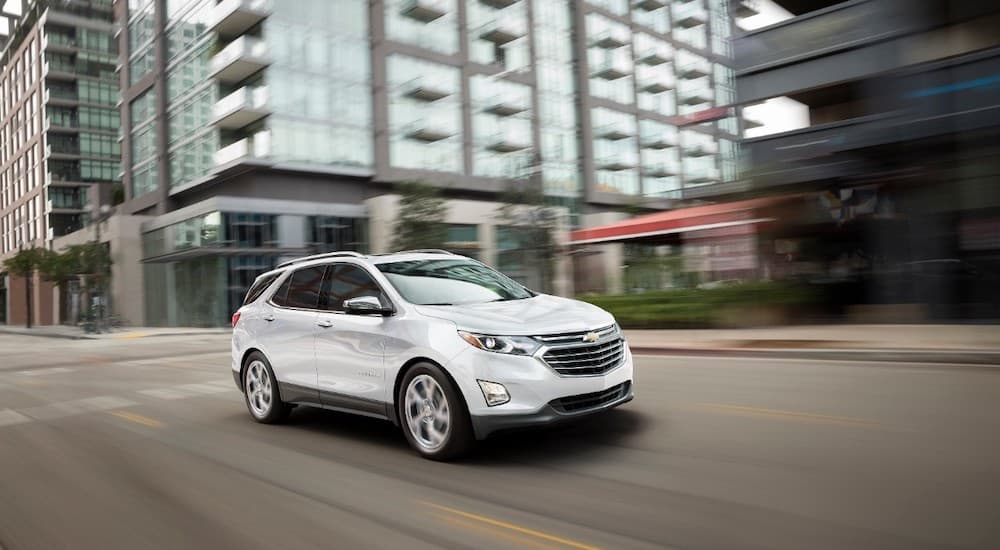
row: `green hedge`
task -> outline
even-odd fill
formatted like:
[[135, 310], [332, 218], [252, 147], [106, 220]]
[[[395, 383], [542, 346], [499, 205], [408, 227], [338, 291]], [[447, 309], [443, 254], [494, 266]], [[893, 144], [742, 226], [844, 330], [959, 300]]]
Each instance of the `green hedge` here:
[[747, 283], [714, 289], [682, 289], [658, 291], [627, 295], [601, 295], [579, 296], [581, 300], [591, 303], [611, 312], [624, 328], [698, 328], [715, 326], [719, 324], [725, 311], [756, 308], [771, 308], [792, 310], [816, 303], [816, 293], [804, 286], [779, 283]]

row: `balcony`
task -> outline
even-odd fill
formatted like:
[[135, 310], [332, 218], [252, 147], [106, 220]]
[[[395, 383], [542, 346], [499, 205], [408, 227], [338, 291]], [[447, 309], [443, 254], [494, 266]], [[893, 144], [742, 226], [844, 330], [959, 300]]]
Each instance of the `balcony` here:
[[680, 77], [689, 80], [694, 80], [708, 76], [711, 72], [711, 64], [707, 61], [697, 61], [684, 64], [678, 68], [677, 73]]
[[208, 27], [223, 37], [235, 37], [243, 34], [269, 16], [272, 10], [271, 0], [223, 0], [212, 8], [208, 21]]
[[630, 31], [625, 27], [613, 26], [595, 35], [592, 41], [592, 45], [607, 49], [614, 49], [628, 45], [631, 39]]
[[661, 93], [675, 88], [675, 78], [672, 73], [658, 68], [646, 66], [638, 66], [636, 74], [637, 88], [641, 91], [651, 93]]
[[258, 39], [247, 36], [241, 36], [226, 46], [211, 58], [210, 65], [211, 75], [220, 82], [229, 83], [234, 83], [242, 81], [251, 75], [266, 68], [271, 62], [266, 43]]
[[403, 128], [403, 132], [406, 137], [414, 140], [429, 143], [433, 143], [447, 139], [455, 135], [455, 131], [431, 120], [421, 120], [409, 124]]
[[665, 7], [667, 3], [666, 0], [635, 0], [632, 5], [636, 8], [648, 11], [653, 11], [660, 8]]
[[487, 24], [479, 28], [479, 37], [500, 46], [525, 36], [526, 32], [524, 22], [516, 18], [500, 17]]
[[268, 88], [263, 87], [243, 87], [217, 101], [213, 107], [213, 125], [223, 129], [237, 129], [242, 128], [270, 114], [270, 109], [268, 105]]
[[402, 4], [401, 14], [424, 23], [429, 23], [438, 19], [447, 14], [448, 10], [448, 3], [443, 0], [408, 0]]
[[515, 115], [529, 110], [530, 106], [528, 100], [517, 94], [508, 94], [502, 93], [496, 95], [487, 102], [487, 106], [483, 111], [499, 116], [506, 117]]
[[626, 122], [614, 122], [612, 123], [608, 123], [595, 127], [595, 137], [615, 141], [625, 139], [633, 136], [634, 133]]
[[525, 134], [525, 132], [509, 128], [505, 128], [497, 132], [489, 139], [487, 148], [493, 151], [501, 153], [508, 153], [520, 151], [527, 149], [531, 147], [530, 141]]
[[698, 88], [696, 89], [680, 89], [678, 94], [680, 104], [691, 106], [697, 105], [712, 104], [714, 97], [712, 90], [705, 88]]
[[654, 66], [669, 62], [673, 57], [674, 50], [669, 44], [662, 43], [643, 49], [637, 53], [637, 61], [642, 64]]
[[217, 168], [236, 163], [266, 163], [270, 155], [270, 132], [265, 130], [239, 140], [218, 150], [214, 154], [214, 163]]
[[449, 96], [452, 92], [442, 86], [431, 78], [420, 76], [409, 81], [403, 85], [405, 96], [427, 102], [432, 102]]
[[595, 163], [597, 168], [601, 170], [617, 171], [621, 171], [635, 168], [637, 163], [634, 155], [626, 154], [620, 154], [616, 155], [610, 155], [598, 158]]
[[689, 175], [685, 178], [687, 184], [698, 185], [704, 185], [718, 183], [721, 181], [721, 177], [719, 169], [715, 167], [709, 167], [700, 169], [696, 172]]
[[673, 19], [675, 24], [683, 28], [693, 28], [707, 23], [708, 19], [708, 15], [707, 11], [698, 0], [692, 0], [687, 2], [673, 5]]
[[746, 18], [755, 16], [759, 14], [759, 7], [756, 0], [733, 0], [732, 5], [731, 3], [733, 14], [738, 18]]
[[495, 9], [503, 9], [511, 6], [520, 0], [480, 0], [481, 3], [487, 6], [491, 7]]
[[45, 32], [42, 37], [41, 44], [42, 49], [46, 51], [70, 53], [77, 51], [79, 47], [78, 43], [74, 37], [68, 36], [63, 34], [51, 32]]
[[60, 63], [51, 63], [46, 59], [42, 65], [42, 78], [49, 78], [69, 80], [77, 80], [76, 66], [72, 64]]
[[631, 68], [630, 64], [627, 60], [616, 56], [607, 58], [596, 65], [594, 70], [592, 76], [609, 80], [616, 80], [625, 77], [631, 73]]
[[679, 172], [678, 168], [674, 163], [660, 162], [655, 162], [644, 165], [643, 170], [643, 174], [648, 177], [659, 178], [676, 176]]
[[80, 213], [85, 211], [85, 205], [82, 201], [76, 200], [64, 201], [66, 200], [61, 200], [57, 203], [50, 198], [46, 203], [45, 214], [58, 213]]
[[704, 142], [685, 144], [682, 149], [685, 156], [693, 158], [698, 158], [718, 154], [718, 144], [712, 140]]
[[660, 133], [641, 138], [641, 146], [644, 148], [657, 150], [668, 149], [677, 145], [677, 136], [673, 133]]

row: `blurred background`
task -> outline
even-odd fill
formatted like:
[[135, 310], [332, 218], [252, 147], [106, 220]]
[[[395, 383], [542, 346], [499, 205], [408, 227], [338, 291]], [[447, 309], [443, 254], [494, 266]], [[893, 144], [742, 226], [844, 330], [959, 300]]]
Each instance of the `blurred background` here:
[[986, 322], [1000, 320], [1000, 92], [1000, 4], [968, 0], [593, 0], [300, 0], [4, 0], [0, 12], [2, 38], [0, 210], [0, 323], [38, 325], [225, 326], [253, 278], [289, 257], [334, 250], [373, 252], [439, 247], [480, 259], [536, 290], [584, 298], [611, 309], [627, 327], [667, 328], [854, 322]]

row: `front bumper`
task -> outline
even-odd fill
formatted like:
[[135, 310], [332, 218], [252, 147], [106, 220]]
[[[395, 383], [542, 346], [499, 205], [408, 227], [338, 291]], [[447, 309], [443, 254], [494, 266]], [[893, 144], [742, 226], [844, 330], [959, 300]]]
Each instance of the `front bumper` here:
[[631, 381], [628, 381], [622, 395], [611, 401], [597, 406], [571, 412], [557, 409], [557, 405], [547, 404], [537, 412], [525, 414], [501, 415], [472, 415], [471, 419], [476, 439], [481, 440], [498, 431], [546, 426], [575, 420], [612, 409], [633, 400], [634, 392]]
[[[498, 430], [545, 425], [582, 417], [618, 406], [633, 399], [633, 362], [626, 343], [622, 364], [601, 375], [574, 376], [560, 375], [538, 357], [512, 356], [479, 350], [470, 346], [446, 365], [464, 395], [477, 439], [481, 439]], [[510, 401], [502, 405], [488, 406], [476, 380], [503, 384], [510, 394]], [[614, 389], [624, 387], [626, 391], [617, 395], [608, 394]], [[604, 394], [600, 399], [587, 401], [586, 397]]]

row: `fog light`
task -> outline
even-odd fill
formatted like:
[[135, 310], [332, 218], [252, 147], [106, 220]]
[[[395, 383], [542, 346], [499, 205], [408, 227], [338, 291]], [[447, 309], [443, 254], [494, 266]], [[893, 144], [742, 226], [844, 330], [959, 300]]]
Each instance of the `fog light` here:
[[493, 382], [478, 380], [479, 385], [487, 402], [488, 406], [494, 406], [503, 404], [510, 401], [510, 397], [506, 388], [501, 384]]

